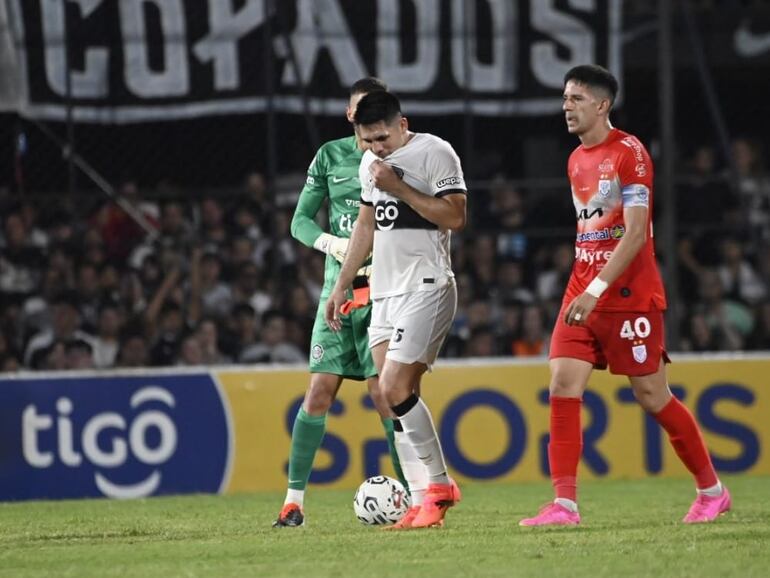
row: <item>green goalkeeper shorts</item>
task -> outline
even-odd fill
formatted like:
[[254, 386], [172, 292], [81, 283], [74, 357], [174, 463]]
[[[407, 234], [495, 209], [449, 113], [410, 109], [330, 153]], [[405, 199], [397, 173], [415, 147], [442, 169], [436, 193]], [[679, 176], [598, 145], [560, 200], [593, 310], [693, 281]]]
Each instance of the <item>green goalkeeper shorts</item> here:
[[326, 300], [322, 299], [319, 305], [313, 328], [310, 349], [309, 369], [311, 373], [327, 373], [341, 376], [348, 379], [361, 380], [378, 375], [369, 348], [368, 330], [371, 314], [371, 304], [352, 310], [348, 316], [341, 315], [342, 330], [334, 333], [327, 325], [324, 318]]

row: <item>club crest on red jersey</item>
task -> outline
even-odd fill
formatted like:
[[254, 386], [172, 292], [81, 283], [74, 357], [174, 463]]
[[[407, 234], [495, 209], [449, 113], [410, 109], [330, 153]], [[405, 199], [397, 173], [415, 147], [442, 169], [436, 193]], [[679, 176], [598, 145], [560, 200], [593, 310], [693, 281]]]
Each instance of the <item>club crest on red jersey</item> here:
[[645, 362], [647, 358], [647, 354], [646, 345], [642, 344], [642, 345], [633, 346], [632, 349], [633, 356], [635, 361], [640, 364]]
[[610, 158], [608, 158], [603, 160], [601, 164], [598, 165], [598, 170], [602, 173], [609, 173], [614, 170], [614, 166]]

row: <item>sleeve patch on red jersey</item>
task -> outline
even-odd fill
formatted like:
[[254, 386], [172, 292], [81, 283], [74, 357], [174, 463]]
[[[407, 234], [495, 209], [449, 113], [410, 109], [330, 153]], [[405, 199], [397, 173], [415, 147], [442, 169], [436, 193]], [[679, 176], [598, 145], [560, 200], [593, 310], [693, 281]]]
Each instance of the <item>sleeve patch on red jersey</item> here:
[[622, 189], [623, 204], [624, 208], [637, 207], [642, 207], [649, 208], [649, 204], [650, 192], [647, 186], [640, 184], [633, 184], [627, 186]]

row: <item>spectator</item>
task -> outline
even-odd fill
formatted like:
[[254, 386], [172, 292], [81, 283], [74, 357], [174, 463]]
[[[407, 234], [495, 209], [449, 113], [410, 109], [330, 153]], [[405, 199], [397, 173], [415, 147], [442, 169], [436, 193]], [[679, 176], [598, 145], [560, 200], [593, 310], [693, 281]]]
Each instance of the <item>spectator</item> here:
[[94, 331], [98, 323], [99, 308], [102, 298], [101, 285], [97, 268], [93, 263], [87, 262], [83, 262], [77, 267], [76, 284], [76, 289], [79, 299], [79, 310], [81, 314], [82, 322], [83, 327], [89, 331]]
[[0, 373], [11, 373], [16, 372], [20, 370], [22, 366], [18, 357], [10, 354], [6, 354], [4, 355], [0, 355]]
[[81, 339], [75, 339], [65, 343], [66, 368], [78, 370], [94, 368], [93, 351], [92, 346], [87, 342]]
[[237, 360], [243, 352], [258, 342], [256, 317], [256, 313], [253, 307], [247, 303], [238, 303], [233, 308], [231, 315], [232, 332], [234, 337], [232, 347], [232, 352], [231, 357]]
[[758, 303], [766, 296], [767, 290], [761, 279], [751, 264], [744, 258], [743, 247], [736, 238], [727, 238], [723, 240], [721, 248], [722, 263], [717, 270], [726, 296], [731, 299], [751, 305]]
[[309, 352], [310, 348], [310, 342], [316, 311], [315, 305], [311, 299], [306, 288], [302, 285], [292, 284], [290, 288], [286, 294], [286, 298], [281, 309], [287, 312], [287, 316], [289, 323], [287, 328], [289, 341], [295, 344], [304, 352]]
[[99, 277], [99, 289], [101, 300], [106, 301], [118, 302], [122, 299], [121, 273], [117, 266], [111, 263], [107, 263], [101, 267], [98, 273]]
[[473, 256], [469, 261], [470, 266], [469, 273], [471, 277], [473, 290], [473, 296], [476, 298], [487, 298], [491, 295], [496, 282], [497, 260], [497, 243], [496, 238], [493, 234], [487, 233], [483, 233], [473, 238], [471, 253]]
[[51, 324], [51, 304], [62, 289], [70, 286], [65, 275], [60, 269], [50, 266], [43, 270], [42, 281], [38, 291], [23, 302], [22, 311], [22, 335], [27, 336], [39, 332]]
[[264, 313], [260, 335], [260, 340], [241, 351], [237, 361], [241, 363], [297, 363], [306, 361], [306, 356], [294, 345], [288, 342], [286, 334], [286, 318], [278, 312], [272, 310]]
[[561, 299], [570, 276], [574, 260], [574, 250], [573, 246], [567, 243], [560, 243], [550, 251], [550, 256], [548, 268], [542, 271], [537, 275], [536, 282], [536, 294], [538, 299], [542, 302], [551, 303], [556, 302], [557, 306], [560, 305]]
[[[46, 327], [33, 336], [29, 342], [25, 351], [24, 358], [25, 365], [30, 365], [36, 352], [50, 348], [55, 343], [62, 343], [61, 353], [64, 354], [64, 345], [67, 341], [79, 339], [91, 344], [93, 343], [93, 337], [80, 329], [81, 318], [78, 307], [79, 303], [77, 293], [71, 290], [61, 292], [55, 299], [53, 303], [53, 313], [50, 327]], [[54, 358], [59, 353], [55, 351]]]
[[303, 286], [308, 292], [313, 302], [315, 303], [319, 302], [322, 289], [322, 282], [324, 278], [325, 270], [325, 255], [317, 251], [301, 246], [300, 249], [302, 255], [298, 263], [297, 278], [297, 282]]
[[11, 213], [5, 217], [3, 242], [0, 246], [0, 300], [20, 300], [32, 294], [37, 288], [40, 278], [40, 272], [45, 262], [44, 254], [39, 248], [34, 246], [22, 218], [19, 213]]
[[120, 345], [119, 339], [123, 326], [123, 318], [122, 313], [117, 305], [111, 302], [106, 302], [100, 308], [98, 316], [97, 333], [93, 341], [93, 363], [96, 368], [105, 368], [114, 367]]
[[263, 237], [263, 232], [256, 213], [252, 210], [252, 206], [248, 203], [240, 203], [233, 212], [232, 222], [233, 220], [232, 231], [235, 236], [241, 236], [247, 238], [254, 243], [259, 242]]
[[236, 278], [233, 283], [233, 289], [232, 293], [233, 301], [237, 303], [248, 303], [255, 311], [259, 315], [272, 307], [272, 296], [267, 292], [260, 288], [260, 272], [256, 265], [250, 262], [246, 262], [241, 265]]
[[183, 336], [187, 330], [182, 309], [176, 302], [166, 302], [161, 308], [157, 331], [150, 352], [151, 363], [155, 366], [165, 366], [174, 365], [177, 357]]
[[755, 140], [747, 138], [736, 138], [733, 143], [732, 150], [733, 158], [738, 174], [738, 186], [742, 199], [746, 219], [756, 240], [765, 243], [770, 242], [770, 178], [765, 171], [763, 163], [763, 155], [760, 144]]
[[471, 332], [465, 348], [464, 355], [467, 357], [490, 357], [498, 355], [495, 336], [491, 326], [489, 325], [482, 325], [474, 328]]
[[219, 201], [215, 197], [207, 196], [200, 202], [198, 233], [198, 240], [199, 244], [209, 250], [218, 252], [225, 249], [227, 245], [229, 235], [225, 224], [224, 211]]
[[47, 233], [39, 227], [38, 218], [38, 209], [31, 201], [24, 201], [21, 205], [19, 210], [31, 246], [36, 247], [43, 251], [47, 249], [49, 241]]
[[275, 207], [268, 192], [267, 183], [263, 175], [258, 172], [254, 171], [246, 175], [244, 182], [245, 203], [249, 208], [250, 212], [255, 216], [260, 229], [263, 231], [267, 230], [266, 226], [274, 213]]
[[706, 228], [722, 227], [727, 223], [734, 223], [738, 217], [739, 202], [734, 198], [724, 174], [717, 170], [715, 150], [712, 145], [700, 145], [694, 152], [688, 164], [688, 173], [680, 189], [677, 202], [679, 219], [688, 234], [698, 234], [701, 229]]
[[498, 264], [497, 268], [496, 285], [494, 292], [497, 303], [512, 301], [518, 301], [522, 303], [530, 303], [534, 302], [534, 295], [531, 290], [524, 285], [524, 274], [522, 265], [519, 261], [508, 260]]
[[216, 322], [212, 319], [203, 319], [200, 323], [195, 333], [197, 339], [201, 350], [201, 363], [208, 365], [222, 365], [232, 362], [231, 358], [223, 353], [220, 349], [219, 342], [219, 331]]
[[537, 305], [533, 304], [525, 307], [523, 311], [521, 336], [512, 343], [512, 354], [518, 357], [541, 356], [547, 355], [550, 340], [550, 336], [546, 328], [543, 310]]
[[142, 334], [137, 332], [127, 332], [121, 340], [117, 363], [117, 367], [132, 368], [146, 367], [150, 365], [150, 357], [148, 345], [146, 340]]
[[704, 314], [700, 313], [696, 313], [689, 317], [689, 325], [686, 329], [682, 341], [682, 349], [685, 351], [699, 352], [718, 351], [723, 347], [720, 338], [708, 323]]
[[714, 334], [720, 350], [734, 351], [743, 348], [745, 340], [753, 329], [753, 320], [750, 310], [745, 306], [737, 302], [724, 298], [722, 284], [717, 272], [712, 269], [706, 269], [702, 274], [700, 280], [701, 301], [695, 306], [695, 313], [703, 315], [708, 326]]
[[97, 267], [101, 267], [107, 260], [107, 255], [105, 245], [102, 236], [98, 229], [93, 228], [86, 230], [82, 241], [81, 257], [83, 261], [90, 263]]
[[33, 369], [53, 371], [60, 371], [69, 369], [66, 346], [66, 342], [62, 340], [57, 340], [44, 347], [39, 348], [34, 351], [28, 364]]
[[233, 299], [231, 287], [221, 279], [222, 267], [221, 258], [215, 253], [207, 252], [202, 255], [200, 262], [200, 295], [202, 311], [202, 315], [222, 319], [226, 317], [232, 307]]
[[204, 357], [200, 341], [195, 333], [190, 333], [182, 340], [176, 365], [187, 366], [199, 366], [204, 364]]
[[[120, 262], [126, 259], [136, 247], [142, 243], [146, 235], [145, 230], [123, 208], [113, 201], [108, 201], [101, 206], [91, 219], [92, 224], [97, 227], [104, 241], [107, 258], [116, 262]], [[132, 180], [126, 180], [119, 184], [117, 191], [120, 197], [147, 220], [147, 224], [155, 228], [159, 228], [159, 210], [156, 204], [141, 200], [137, 184]]]
[[166, 202], [161, 209], [160, 236], [157, 241], [157, 245], [162, 248], [166, 248], [170, 249], [177, 254], [184, 254], [192, 246], [194, 238], [194, 234], [192, 225], [185, 214], [184, 208], [181, 202], [174, 200]]

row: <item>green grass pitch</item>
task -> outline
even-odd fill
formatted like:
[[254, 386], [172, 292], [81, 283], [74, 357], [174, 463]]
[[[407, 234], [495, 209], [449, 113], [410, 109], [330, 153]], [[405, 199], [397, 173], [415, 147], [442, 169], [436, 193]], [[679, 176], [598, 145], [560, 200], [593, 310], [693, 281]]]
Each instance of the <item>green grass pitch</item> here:
[[531, 514], [550, 496], [549, 484], [466, 484], [462, 504], [450, 511], [445, 529], [387, 533], [361, 524], [352, 515], [352, 492], [311, 489], [306, 498], [307, 527], [294, 529], [272, 529], [270, 525], [282, 503], [282, 493], [266, 493], [231, 496], [188, 496], [129, 501], [97, 500], [0, 504], [0, 577], [245, 577], [249, 576], [309, 578], [359, 576], [385, 577], [516, 576], [614, 577], [621, 576], [770, 576], [770, 477], [726, 477], [734, 499], [733, 510], [711, 525], [686, 526], [680, 522], [694, 496], [688, 480], [596, 481], [581, 485], [582, 524], [579, 528], [527, 529], [517, 527], [518, 519]]

